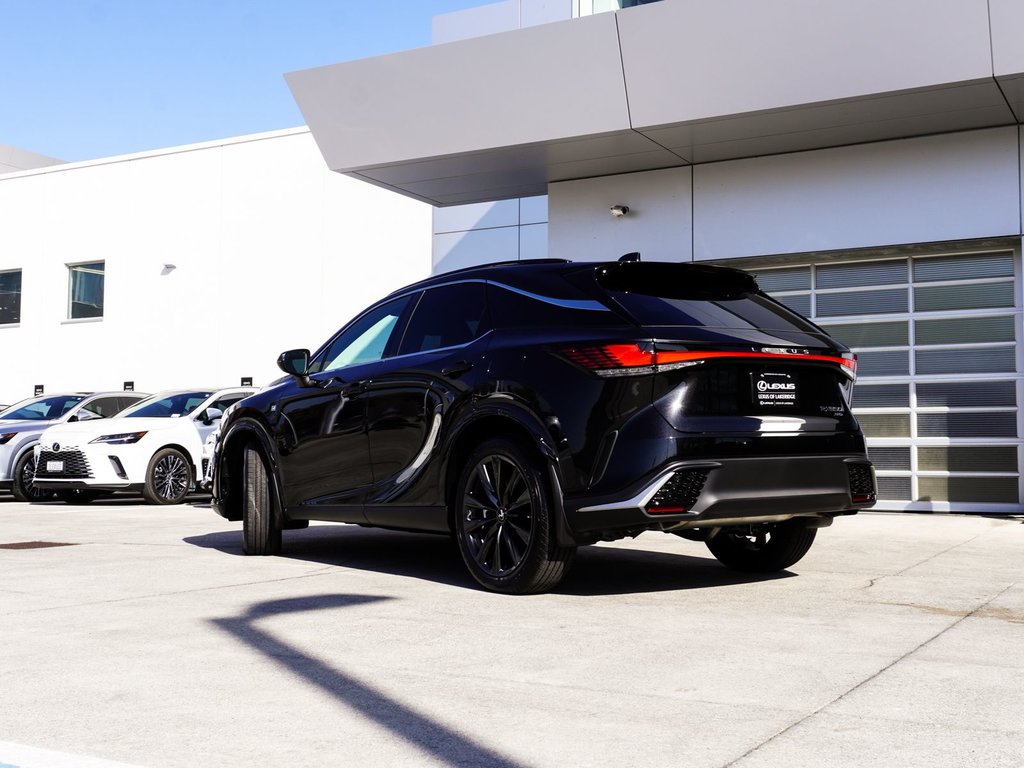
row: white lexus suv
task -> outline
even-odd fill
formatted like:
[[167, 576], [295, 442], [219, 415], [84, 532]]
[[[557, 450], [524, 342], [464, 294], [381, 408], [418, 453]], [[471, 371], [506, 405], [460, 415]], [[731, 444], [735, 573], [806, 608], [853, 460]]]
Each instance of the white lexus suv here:
[[100, 420], [110, 417], [147, 396], [147, 393], [125, 392], [72, 392], [37, 396], [17, 403], [0, 412], [0, 490], [10, 490], [18, 501], [45, 501], [53, 495], [53, 491], [34, 488], [34, 448], [43, 432], [49, 427], [59, 424]]
[[228, 406], [254, 393], [256, 389], [239, 387], [218, 390], [206, 389], [164, 391], [152, 396], [112, 418], [100, 421], [58, 425], [43, 432], [35, 451], [35, 488], [57, 490], [59, 498], [72, 503], [86, 503], [102, 495], [116, 491], [140, 491], [148, 502], [155, 504], [178, 504], [194, 489], [196, 478], [202, 476], [202, 450], [204, 442]]

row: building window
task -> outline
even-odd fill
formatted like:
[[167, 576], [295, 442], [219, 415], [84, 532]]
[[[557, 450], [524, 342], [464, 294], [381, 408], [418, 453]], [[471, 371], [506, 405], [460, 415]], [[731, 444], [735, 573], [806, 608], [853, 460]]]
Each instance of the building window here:
[[69, 298], [68, 315], [69, 319], [94, 318], [103, 317], [104, 287], [104, 267], [105, 263], [101, 261], [81, 264], [68, 265], [69, 273]]
[[0, 272], [0, 324], [16, 324], [20, 322], [21, 287], [22, 273], [20, 269], [10, 271]]

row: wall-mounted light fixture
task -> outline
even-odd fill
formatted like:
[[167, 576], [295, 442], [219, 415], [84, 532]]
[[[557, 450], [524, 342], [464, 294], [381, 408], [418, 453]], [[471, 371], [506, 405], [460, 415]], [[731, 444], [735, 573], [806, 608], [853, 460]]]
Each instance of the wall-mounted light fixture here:
[[621, 218], [627, 215], [630, 211], [629, 206], [617, 204], [610, 207], [610, 212], [613, 217], [617, 218]]

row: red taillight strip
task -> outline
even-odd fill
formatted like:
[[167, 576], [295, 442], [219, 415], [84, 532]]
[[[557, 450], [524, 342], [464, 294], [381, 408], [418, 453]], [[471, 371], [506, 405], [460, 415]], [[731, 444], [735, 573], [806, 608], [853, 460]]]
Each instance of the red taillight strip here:
[[657, 352], [654, 356], [654, 363], [659, 364], [720, 358], [745, 358], [797, 360], [807, 360], [837, 364], [855, 372], [857, 365], [855, 358], [821, 355], [753, 352], [709, 351], [681, 351], [677, 352]]
[[614, 369], [637, 368], [688, 362], [695, 363], [712, 359], [762, 359], [825, 362], [839, 365], [855, 375], [857, 368], [856, 356], [848, 357], [806, 354], [790, 354], [774, 352], [708, 351], [646, 351], [641, 344], [610, 344], [590, 347], [566, 349], [561, 352], [568, 359], [588, 369], [597, 371]]

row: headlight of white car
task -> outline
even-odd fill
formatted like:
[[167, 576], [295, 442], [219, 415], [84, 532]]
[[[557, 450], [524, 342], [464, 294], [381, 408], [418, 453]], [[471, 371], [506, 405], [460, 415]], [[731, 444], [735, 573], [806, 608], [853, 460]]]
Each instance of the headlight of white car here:
[[100, 436], [90, 441], [90, 444], [102, 443], [115, 445], [132, 444], [137, 442], [148, 433], [145, 431], [122, 433]]

